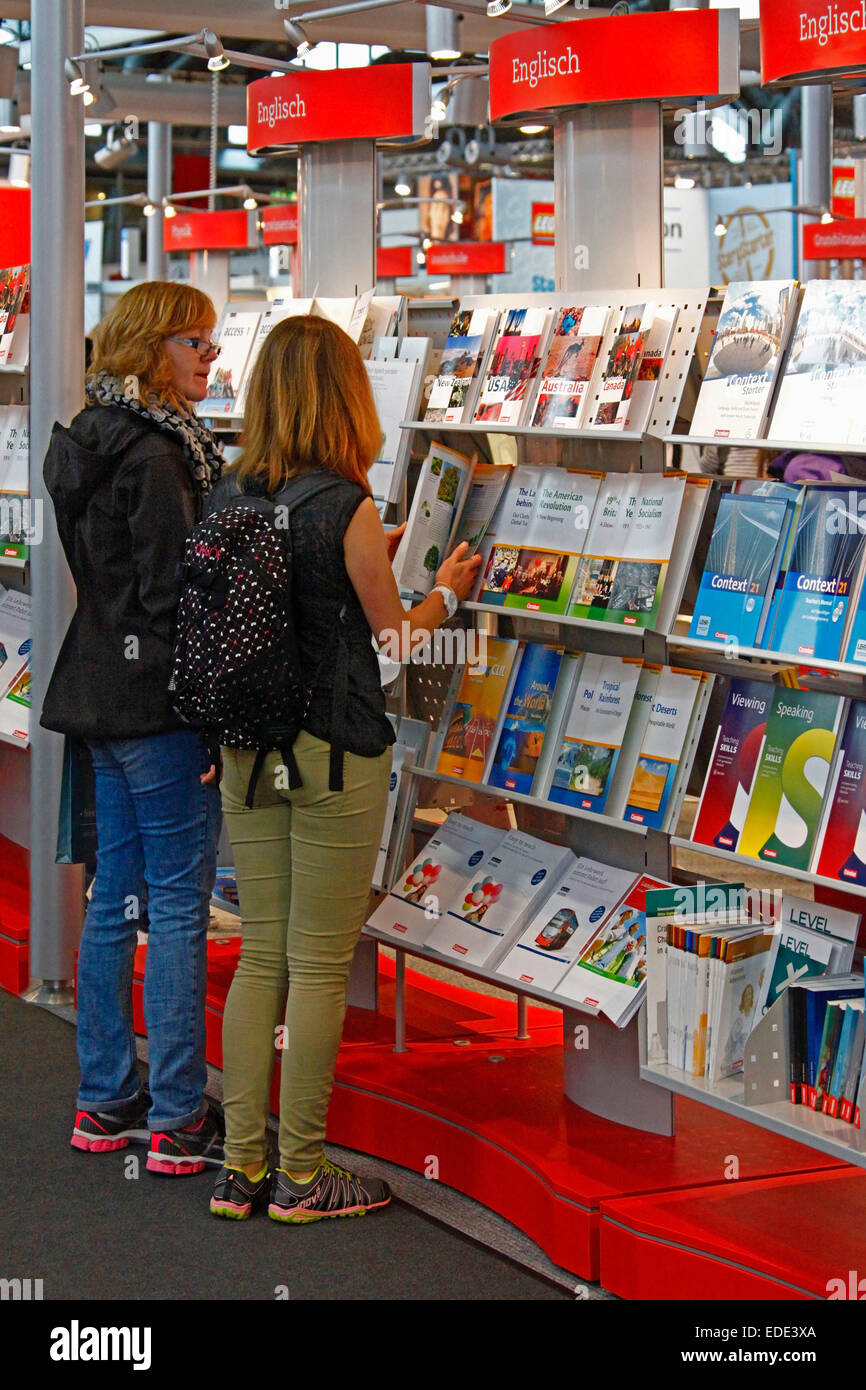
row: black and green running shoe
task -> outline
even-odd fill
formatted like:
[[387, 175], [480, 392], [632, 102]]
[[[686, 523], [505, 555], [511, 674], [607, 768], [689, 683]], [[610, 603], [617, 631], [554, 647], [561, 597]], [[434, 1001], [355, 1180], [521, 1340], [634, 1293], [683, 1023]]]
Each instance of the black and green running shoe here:
[[327, 1218], [362, 1215], [389, 1204], [392, 1193], [387, 1184], [377, 1179], [363, 1180], [325, 1159], [306, 1182], [297, 1182], [283, 1169], [276, 1170], [268, 1213], [273, 1220], [289, 1223], [304, 1223]]

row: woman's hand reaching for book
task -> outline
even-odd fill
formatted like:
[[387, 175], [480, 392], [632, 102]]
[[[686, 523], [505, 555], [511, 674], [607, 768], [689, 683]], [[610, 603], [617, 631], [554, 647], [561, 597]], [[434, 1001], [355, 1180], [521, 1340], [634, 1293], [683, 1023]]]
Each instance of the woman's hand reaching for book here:
[[461, 542], [436, 571], [435, 582], [451, 588], [461, 602], [468, 598], [474, 587], [481, 558], [479, 553], [468, 556], [469, 547], [467, 542]]
[[385, 539], [386, 547], [389, 563], [393, 563], [401, 539], [406, 529], [405, 521], [401, 526], [391, 530], [385, 531]]

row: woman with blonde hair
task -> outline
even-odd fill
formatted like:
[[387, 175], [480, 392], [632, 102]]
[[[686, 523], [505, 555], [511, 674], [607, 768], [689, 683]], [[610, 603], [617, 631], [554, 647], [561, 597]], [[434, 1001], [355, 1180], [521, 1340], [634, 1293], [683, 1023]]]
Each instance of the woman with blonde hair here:
[[[247, 396], [242, 454], [211, 500], [210, 511], [256, 491], [288, 510], [293, 562], [292, 607], [306, 692], [306, 712], [292, 751], [301, 786], [288, 787], [282, 755], [276, 748], [265, 758], [250, 807], [247, 795], [257, 752], [223, 747], [222, 805], [234, 854], [243, 927], [242, 955], [224, 1009], [223, 1046], [226, 1165], [217, 1180], [210, 1210], [218, 1216], [244, 1220], [258, 1202], [268, 1200], [271, 1218], [290, 1223], [365, 1213], [388, 1204], [390, 1191], [383, 1182], [359, 1178], [328, 1161], [323, 1150], [326, 1118], [345, 1012], [348, 973], [365, 916], [385, 810], [394, 735], [388, 720], [371, 633], [389, 643], [391, 654], [406, 660], [404, 619], [410, 619], [413, 649], [469, 594], [479, 562], [463, 545], [439, 568], [435, 590], [407, 614], [401, 605], [390, 563], [400, 532], [384, 533], [366, 475], [381, 446], [381, 431], [366, 371], [356, 345], [327, 319], [307, 316], [284, 319], [268, 335], [253, 370]], [[281, 1060], [279, 1166], [271, 1175], [265, 1127], [277, 1043]], [[304, 496], [315, 476], [336, 480], [327, 490]]]
[[[86, 381], [87, 404], [66, 429], [56, 423], [43, 469], [62, 543], [77, 589], [77, 606], [56, 663], [42, 711], [42, 725], [86, 741], [91, 749], [96, 786], [97, 870], [82, 936], [77, 969], [78, 1045], [81, 1081], [71, 1144], [93, 1154], [148, 1143], [148, 1170], [178, 1176], [222, 1163], [221, 1128], [204, 1101], [206, 936], [219, 830], [219, 801], [211, 755], [199, 735], [184, 726], [172, 708], [169, 685], [184, 544], [223, 465], [222, 452], [195, 413], [219, 350], [212, 340], [215, 318], [212, 302], [200, 291], [181, 284], [151, 282], [129, 289], [93, 332], [94, 350]], [[146, 887], [149, 925], [143, 1005], [149, 1044], [149, 1090], [139, 1082], [132, 1016], [131, 987], [140, 907]]]

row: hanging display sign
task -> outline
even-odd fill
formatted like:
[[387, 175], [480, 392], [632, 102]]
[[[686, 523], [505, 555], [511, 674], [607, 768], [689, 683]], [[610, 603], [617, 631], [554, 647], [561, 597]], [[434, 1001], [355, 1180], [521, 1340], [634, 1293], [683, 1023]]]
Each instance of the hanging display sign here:
[[805, 225], [803, 231], [803, 256], [805, 260], [853, 259], [866, 258], [866, 219], [852, 219], [838, 223], [824, 224], [820, 222]]
[[586, 104], [634, 101], [689, 102], [699, 98], [711, 103], [730, 100], [739, 93], [739, 11], [733, 10], [683, 10], [570, 21], [548, 26], [523, 28], [490, 43], [490, 112], [492, 121]]
[[390, 140], [423, 137], [430, 108], [430, 66], [422, 62], [330, 70], [293, 72], [259, 79], [247, 85], [247, 149], [251, 155], [313, 142], [363, 138]]
[[795, 0], [760, 0], [760, 23], [762, 84], [822, 81], [829, 77], [866, 71], [866, 0]]
[[263, 227], [263, 244], [268, 245], [295, 245], [298, 240], [298, 204], [279, 204], [262, 209], [261, 216]]
[[376, 257], [376, 268], [377, 278], [396, 277], [410, 277], [415, 270], [414, 259], [414, 249], [411, 245], [401, 246], [378, 247]]
[[505, 246], [503, 242], [467, 242], [431, 246], [427, 252], [427, 274], [447, 274], [453, 276], [473, 274], [493, 274], [504, 273], [506, 268]]
[[531, 240], [533, 245], [555, 245], [554, 203], [548, 203], [532, 202]]
[[179, 213], [174, 217], [164, 219], [164, 247], [166, 251], [184, 251], [234, 249], [247, 249], [256, 245], [251, 236], [251, 227], [255, 232], [255, 218], [242, 208], [209, 212]]
[[19, 188], [10, 186], [0, 189], [0, 266], [7, 267], [30, 264], [30, 218], [31, 204], [29, 188]]

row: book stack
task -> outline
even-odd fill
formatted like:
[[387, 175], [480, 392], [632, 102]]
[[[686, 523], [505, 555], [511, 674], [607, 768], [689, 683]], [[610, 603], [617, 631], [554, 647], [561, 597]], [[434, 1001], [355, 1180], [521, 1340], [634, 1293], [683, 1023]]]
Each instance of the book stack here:
[[806, 1106], [860, 1127], [860, 1096], [863, 1079], [864, 1035], [864, 982], [862, 974], [839, 974], [794, 981], [789, 988], [788, 1032], [789, 1066], [789, 1096], [792, 1103]]

